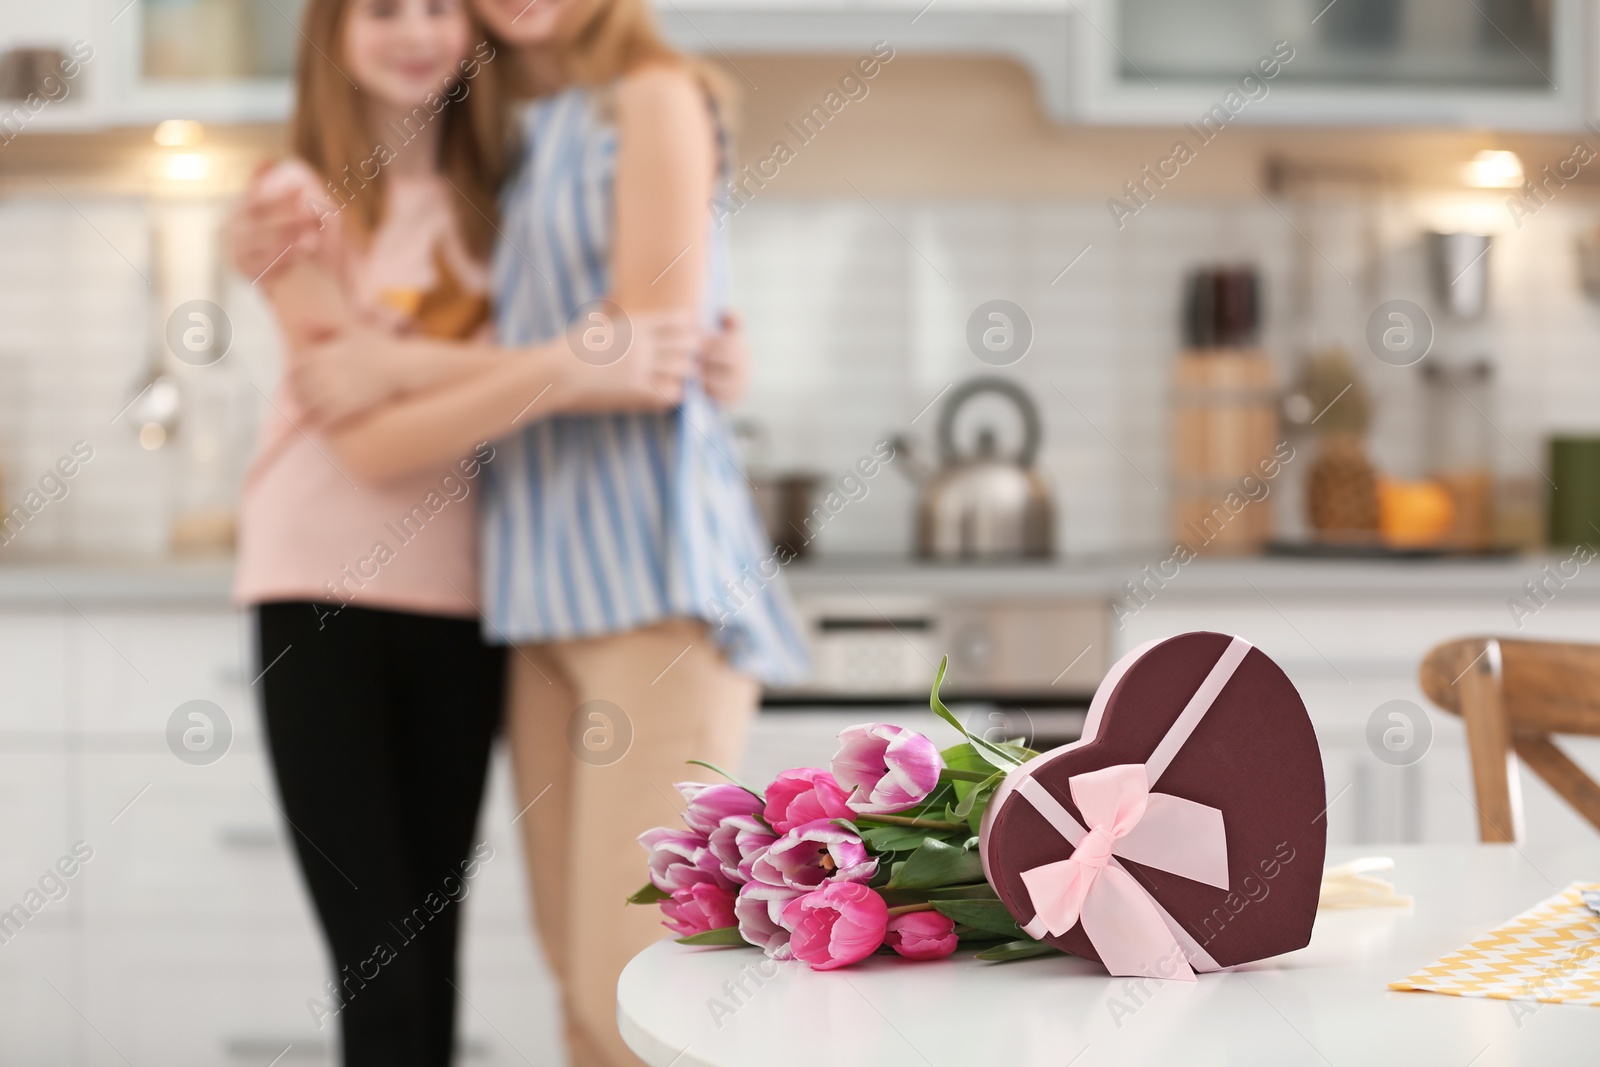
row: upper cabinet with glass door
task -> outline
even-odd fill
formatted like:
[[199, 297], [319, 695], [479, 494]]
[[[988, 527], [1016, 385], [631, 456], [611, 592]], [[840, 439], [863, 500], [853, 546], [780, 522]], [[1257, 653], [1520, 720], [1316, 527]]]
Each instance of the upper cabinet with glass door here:
[[1232, 119], [1257, 123], [1415, 124], [1558, 130], [1579, 125], [1585, 117], [1585, 0], [1099, 0], [1085, 6], [1077, 90], [1079, 108], [1086, 119], [1104, 122], [1196, 122], [1216, 105], [1223, 105]]
[[[1008, 55], [1030, 68], [1047, 111], [1064, 122], [1191, 124], [1221, 106], [1230, 121], [1282, 124], [1396, 124], [1539, 130], [1573, 128], [1600, 112], [1589, 85], [1600, 85], [1600, 0], [937, 0], [653, 0], [669, 38], [691, 50], [718, 53], [852, 54], [881, 38], [903, 53]], [[280, 121], [287, 117], [304, 0], [0, 0], [0, 47], [65, 47], [81, 37], [95, 48], [82, 88], [70, 105], [53, 106], [37, 117], [37, 128], [152, 123], [172, 117], [217, 122]]]
[[115, 108], [117, 121], [145, 122], [175, 117], [224, 122], [281, 120], [288, 112], [295, 58], [300, 41], [298, 26], [306, 0], [138, 0], [116, 22], [121, 28], [118, 48], [121, 88]]

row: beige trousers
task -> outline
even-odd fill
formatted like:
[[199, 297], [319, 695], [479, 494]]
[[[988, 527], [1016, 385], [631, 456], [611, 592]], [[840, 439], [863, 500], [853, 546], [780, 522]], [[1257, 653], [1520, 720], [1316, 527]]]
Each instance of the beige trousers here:
[[681, 799], [672, 784], [683, 780], [715, 780], [711, 772], [684, 764], [691, 757], [734, 769], [760, 696], [756, 681], [731, 669], [701, 621], [681, 619], [607, 637], [520, 647], [510, 658], [508, 732], [518, 789], [520, 818], [536, 928], [562, 991], [565, 1028], [573, 1067], [622, 1067], [641, 1063], [622, 1042], [616, 1024], [616, 987], [621, 970], [633, 956], [668, 933], [656, 906], [626, 906], [624, 900], [647, 881], [646, 857], [635, 838], [653, 826], [680, 826]]

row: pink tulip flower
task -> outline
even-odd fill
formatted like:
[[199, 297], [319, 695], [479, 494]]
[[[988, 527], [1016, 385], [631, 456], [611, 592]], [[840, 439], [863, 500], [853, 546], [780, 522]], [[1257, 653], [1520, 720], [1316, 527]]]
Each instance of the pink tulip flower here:
[[777, 840], [777, 836], [754, 815], [733, 815], [724, 819], [720, 825], [709, 834], [707, 848], [718, 863], [723, 874], [735, 883], [743, 884], [751, 880], [751, 863], [768, 846]]
[[736, 925], [737, 920], [734, 909], [735, 895], [731, 889], [703, 882], [676, 891], [669, 900], [660, 901], [661, 909], [666, 918], [663, 924], [681, 936], [688, 936]]
[[734, 882], [723, 874], [720, 864], [708, 849], [706, 836], [692, 831], [657, 827], [639, 835], [638, 842], [647, 850], [650, 881], [659, 889], [670, 894], [697, 884], [706, 883], [730, 889], [734, 888]]
[[791, 928], [790, 945], [793, 956], [817, 970], [828, 970], [854, 963], [873, 953], [884, 941], [888, 916], [886, 903], [879, 894], [867, 886], [856, 882], [830, 882], [821, 889], [796, 898], [784, 907], [783, 922]]
[[833, 778], [850, 793], [846, 804], [853, 812], [863, 814], [883, 814], [903, 811], [922, 803], [937, 787], [943, 763], [938, 750], [931, 740], [917, 732], [889, 724], [876, 723], [851, 726], [839, 734], [840, 747], [831, 760]]
[[763, 808], [763, 800], [742, 787], [730, 783], [710, 784], [687, 782], [674, 785], [688, 804], [682, 819], [689, 828], [703, 834], [711, 834], [725, 819], [738, 815], [757, 815]]
[[921, 911], [901, 914], [888, 919], [885, 943], [902, 957], [913, 960], [931, 960], [945, 958], [956, 950], [958, 943], [953, 920], [937, 911]]
[[778, 960], [791, 959], [790, 933], [782, 920], [784, 908], [791, 901], [801, 895], [801, 891], [782, 886], [772, 886], [752, 881], [741, 887], [734, 905], [734, 909], [741, 935], [746, 941], [762, 948], [768, 957]]
[[817, 768], [800, 768], [781, 772], [766, 790], [765, 819], [779, 835], [799, 825], [820, 819], [851, 818], [853, 814], [846, 803], [847, 793], [828, 771]]
[[869, 854], [860, 836], [824, 818], [794, 828], [770, 845], [749, 866], [753, 881], [807, 892], [829, 881], [867, 881], [877, 872], [877, 860]]

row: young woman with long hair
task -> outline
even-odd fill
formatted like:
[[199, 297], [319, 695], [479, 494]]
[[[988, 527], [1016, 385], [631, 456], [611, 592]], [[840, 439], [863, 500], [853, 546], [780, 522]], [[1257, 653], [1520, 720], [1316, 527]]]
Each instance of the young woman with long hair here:
[[[616, 1031], [614, 987], [624, 963], [662, 933], [652, 909], [625, 909], [624, 899], [643, 879], [637, 835], [668, 817], [687, 758], [736, 761], [763, 682], [795, 679], [803, 667], [802, 645], [742, 475], [729, 422], [692, 376], [675, 392], [669, 374], [656, 411], [549, 416], [498, 442], [481, 497], [484, 632], [518, 647], [510, 659], [509, 728], [537, 929], [564, 992], [569, 1051], [578, 1066], [636, 1063]], [[291, 358], [291, 382], [343, 464], [374, 482], [408, 476], [507, 431], [530, 410], [548, 415], [552, 399], [575, 406], [561, 385], [542, 395], [506, 351], [567, 344], [570, 362], [594, 370], [617, 352], [586, 353], [569, 332], [640, 336], [681, 314], [711, 324], [724, 303], [725, 249], [710, 210], [728, 162], [723, 103], [713, 79], [663, 43], [642, 0], [473, 0], [528, 97], [516, 128], [523, 157], [503, 191], [492, 275], [499, 346], [383, 334], [351, 322]], [[255, 247], [265, 253], [279, 238], [273, 209], [258, 195]], [[453, 361], [472, 372], [422, 385], [403, 368]], [[634, 361], [631, 347], [611, 368]]]
[[480, 637], [476, 501], [503, 445], [486, 444], [530, 419], [572, 409], [665, 408], [678, 396], [700, 332], [686, 312], [640, 315], [627, 361], [605, 368], [574, 360], [559, 338], [503, 349], [461, 343], [486, 338], [490, 314], [488, 256], [495, 233], [495, 200], [505, 169], [503, 80], [511, 65], [460, 0], [311, 0], [306, 12], [292, 140], [297, 159], [262, 175], [255, 185], [304, 220], [291, 256], [279, 248], [261, 277], [281, 324], [293, 367], [316, 364], [307, 347], [336, 334], [411, 341], [390, 351], [385, 396], [470, 382], [487, 373], [523, 400], [545, 392], [536, 411], [508, 411], [498, 423], [483, 421], [463, 446], [440, 449], [396, 477], [374, 479], [292, 389], [272, 399], [242, 501], [237, 598], [254, 609], [266, 731], [283, 810], [331, 957], [334, 978], [311, 1003], [321, 1025], [338, 1024], [346, 1066], [449, 1063], [453, 1049], [458, 924], [471, 879], [489, 855], [473, 842], [488, 754], [503, 709], [504, 650]]

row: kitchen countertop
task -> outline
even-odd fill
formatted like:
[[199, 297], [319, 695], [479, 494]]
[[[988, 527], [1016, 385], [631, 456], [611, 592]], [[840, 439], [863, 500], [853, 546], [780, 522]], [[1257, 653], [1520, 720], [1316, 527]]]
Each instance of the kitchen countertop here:
[[[1521, 556], [1395, 560], [1305, 559], [1277, 557], [1200, 560], [1178, 567], [1175, 577], [1163, 577], [1162, 598], [1258, 597], [1259, 592], [1349, 599], [1408, 595], [1501, 601], [1569, 558], [1565, 553]], [[1075, 597], [1109, 599], [1125, 594], [1123, 583], [1157, 573], [1163, 557], [1156, 555], [1073, 559], [1030, 564], [933, 565], [895, 556], [836, 556], [796, 562], [783, 569], [795, 595], [996, 597], [1021, 599]], [[232, 578], [231, 558], [199, 560], [99, 561], [43, 560], [0, 564], [0, 608], [85, 607], [220, 607], [228, 604]], [[1567, 582], [1561, 596], [1577, 600], [1600, 599], [1600, 568], [1592, 576], [1586, 566]]]
[[[840, 557], [796, 563], [785, 569], [791, 588], [798, 595], [900, 593], [965, 597], [1041, 598], [1071, 596], [1110, 598], [1128, 595], [1124, 582], [1147, 582], [1165, 598], [1259, 597], [1259, 592], [1353, 598], [1418, 594], [1499, 601], [1519, 591], [1525, 582], [1539, 578], [1543, 567], [1554, 569], [1569, 558], [1564, 554], [1381, 560], [1291, 558], [1276, 556], [1198, 560], [1179, 566], [1158, 553], [1147, 556], [1086, 558], [1030, 564], [933, 565], [898, 557]], [[1562, 597], [1600, 598], [1600, 568], [1591, 577], [1583, 567], [1568, 581]]]
[[230, 556], [195, 560], [160, 559], [131, 561], [45, 560], [0, 564], [0, 609], [40, 609], [87, 606], [140, 608], [157, 607], [221, 608], [229, 604], [233, 580], [233, 561]]

